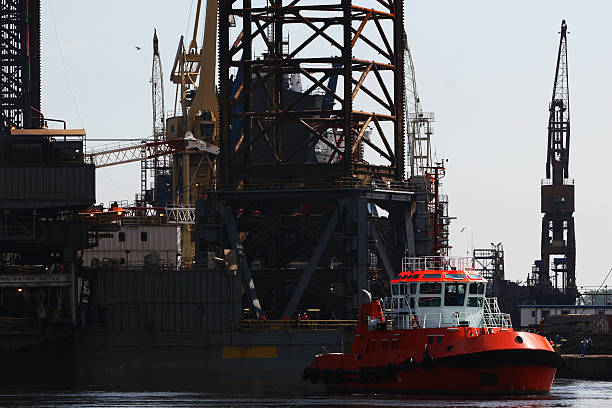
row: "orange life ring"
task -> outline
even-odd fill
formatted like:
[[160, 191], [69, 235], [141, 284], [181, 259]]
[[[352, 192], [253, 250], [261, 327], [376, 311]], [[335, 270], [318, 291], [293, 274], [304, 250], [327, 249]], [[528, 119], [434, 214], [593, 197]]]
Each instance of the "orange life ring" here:
[[420, 322], [418, 317], [417, 316], [413, 316], [412, 327], [413, 329], [417, 329], [420, 328]]

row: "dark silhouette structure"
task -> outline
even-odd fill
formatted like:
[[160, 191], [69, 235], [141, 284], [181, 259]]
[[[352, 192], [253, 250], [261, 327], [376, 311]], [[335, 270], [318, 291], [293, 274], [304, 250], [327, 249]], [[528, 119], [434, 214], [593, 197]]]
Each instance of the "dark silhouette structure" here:
[[557, 304], [574, 304], [577, 294], [575, 268], [576, 256], [574, 221], [574, 180], [569, 178], [570, 126], [569, 92], [567, 54], [567, 26], [564, 19], [561, 26], [559, 48], [549, 117], [546, 172], [546, 178], [542, 180], [541, 193], [541, 210], [544, 215], [542, 220], [541, 257], [535, 264], [530, 283], [538, 288], [539, 297], [550, 303], [550, 295], [554, 295]]

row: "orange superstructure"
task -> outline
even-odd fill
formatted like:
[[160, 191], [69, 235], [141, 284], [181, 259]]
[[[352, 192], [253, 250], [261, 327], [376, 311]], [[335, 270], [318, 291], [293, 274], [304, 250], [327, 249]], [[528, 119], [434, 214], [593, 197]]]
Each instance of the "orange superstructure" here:
[[545, 338], [537, 334], [513, 331], [508, 315], [500, 312], [495, 299], [485, 297], [486, 280], [463, 265], [440, 258], [435, 260], [431, 258], [422, 264], [415, 263], [391, 282], [392, 296], [386, 299], [371, 301], [362, 305], [351, 353], [330, 353], [315, 356], [311, 365], [304, 370], [303, 378], [312, 382], [322, 381], [332, 388], [403, 391], [433, 393], [487, 393], [510, 394], [545, 393], [549, 391], [556, 371], [564, 362]]

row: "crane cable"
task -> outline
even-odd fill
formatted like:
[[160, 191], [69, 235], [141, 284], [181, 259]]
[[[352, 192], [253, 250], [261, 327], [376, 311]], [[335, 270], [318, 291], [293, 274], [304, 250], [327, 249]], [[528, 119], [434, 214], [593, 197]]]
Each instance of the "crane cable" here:
[[52, 6], [51, 0], [47, 1], [50, 13], [52, 23], [54, 30], [55, 35], [58, 46], [59, 54], [67, 84], [68, 89], [78, 117], [80, 122], [80, 126], [84, 129], [84, 122], [81, 115], [71, 83], [67, 70], [63, 53], [59, 36]]

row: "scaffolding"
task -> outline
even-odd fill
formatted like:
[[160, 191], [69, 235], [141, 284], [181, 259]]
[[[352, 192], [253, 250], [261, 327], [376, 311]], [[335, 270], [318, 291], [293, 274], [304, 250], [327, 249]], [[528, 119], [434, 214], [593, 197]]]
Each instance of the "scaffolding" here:
[[40, 29], [40, 0], [0, 0], [0, 45], [2, 64], [0, 68], [0, 131], [6, 134], [12, 128], [34, 128], [42, 126], [41, 102]]

